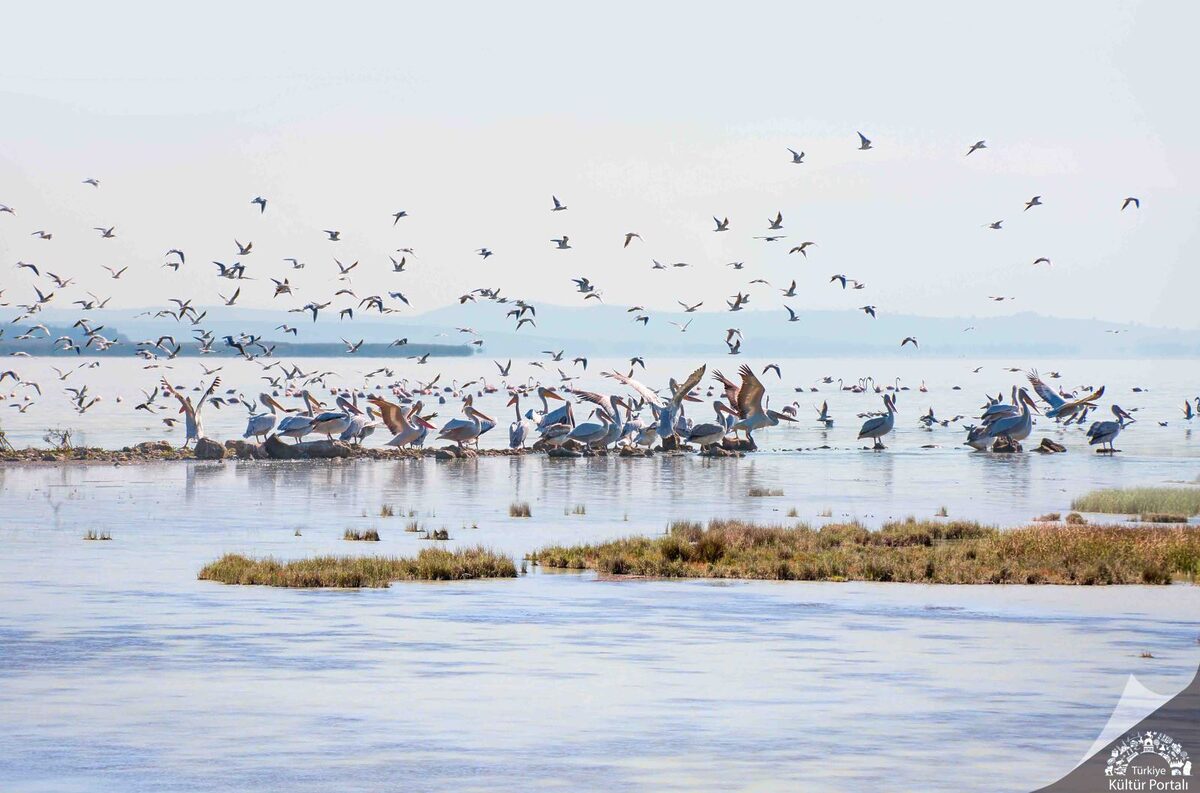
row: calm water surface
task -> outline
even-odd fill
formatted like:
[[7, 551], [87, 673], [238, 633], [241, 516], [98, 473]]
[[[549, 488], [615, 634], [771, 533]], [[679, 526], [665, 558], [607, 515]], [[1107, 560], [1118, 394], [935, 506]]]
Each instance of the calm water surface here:
[[[1200, 475], [1200, 456], [1185, 424], [1168, 410], [1186, 391], [1186, 372], [1162, 386], [1138, 370], [1152, 391], [1118, 399], [1146, 416], [1117, 443], [1126, 452], [1111, 460], [1082, 448], [1075, 430], [1044, 429], [1072, 447], [1064, 456], [966, 454], [953, 430], [926, 432], [911, 426], [928, 401], [948, 415], [977, 404], [984, 389], [902, 396], [900, 429], [886, 453], [862, 452], [854, 441], [853, 411], [873, 408], [876, 396], [826, 392], [840, 422], [828, 436], [808, 425], [762, 435], [776, 450], [738, 460], [501, 458], [446, 464], [429, 460], [319, 465], [244, 462], [0, 467], [0, 789], [25, 791], [501, 789], [720, 790], [1022, 790], [1048, 783], [1076, 764], [1098, 734], [1131, 674], [1163, 695], [1182, 689], [1200, 661], [1200, 589], [1189, 585], [1156, 588], [974, 587], [807, 583], [601, 582], [586, 574], [540, 572], [509, 581], [395, 585], [383, 590], [335, 592], [233, 588], [196, 580], [198, 567], [227, 551], [297, 558], [330, 552], [410, 554], [430, 544], [403, 530], [407, 517], [379, 518], [381, 504], [414, 511], [423, 527], [449, 529], [452, 545], [483, 544], [518, 556], [540, 545], [662, 531], [670, 519], [727, 516], [781, 521], [789, 508], [814, 524], [826, 510], [870, 523], [947, 508], [951, 516], [1011, 525], [1068, 507], [1071, 497], [1094, 486], [1193, 481]], [[344, 528], [378, 528], [384, 540], [366, 550], [339, 540]], [[532, 519], [508, 518], [513, 499], [532, 503]], [[750, 486], [782, 488], [781, 498], [749, 498]], [[113, 542], [82, 542], [88, 528], [112, 532]]]

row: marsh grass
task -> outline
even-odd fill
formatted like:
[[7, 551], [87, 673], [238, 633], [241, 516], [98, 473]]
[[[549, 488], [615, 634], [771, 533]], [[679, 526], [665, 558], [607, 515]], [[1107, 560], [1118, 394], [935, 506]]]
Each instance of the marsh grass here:
[[349, 541], [367, 541], [376, 542], [380, 541], [380, 536], [377, 530], [373, 529], [362, 531], [346, 529], [343, 535], [343, 539]]
[[1076, 525], [1078, 526], [1087, 525], [1087, 520], [1078, 512], [1071, 512], [1064, 518], [1064, 522], [1069, 525]]
[[509, 504], [509, 516], [515, 518], [530, 518], [532, 515], [530, 505], [526, 502], [514, 502]]
[[936, 513], [935, 517], [944, 517], [942, 518], [948, 517], [948, 508], [942, 505]]
[[390, 505], [386, 505], [381, 506], [379, 517], [383, 518], [387, 518], [394, 517], [395, 513], [394, 508]]
[[439, 540], [443, 541], [451, 539], [447, 529], [443, 528], [445, 527], [431, 531], [426, 531], [421, 534], [420, 539], [425, 540]]
[[404, 531], [414, 533], [420, 531], [421, 529], [419, 522], [415, 520], [409, 520], [405, 526]]
[[750, 497], [782, 497], [784, 494], [783, 490], [778, 489], [755, 487], [751, 487], [748, 491], [747, 495]]
[[790, 507], [785, 516], [793, 518], [798, 517], [798, 511], [796, 507]]
[[571, 514], [576, 515], [586, 515], [586, 504], [575, 504], [571, 511]]
[[1087, 512], [1118, 514], [1172, 514], [1193, 516], [1200, 515], [1200, 488], [1186, 487], [1141, 487], [1097, 490], [1075, 499], [1072, 503], [1072, 509]]
[[272, 558], [254, 559], [236, 554], [228, 554], [202, 568], [197, 578], [229, 584], [262, 585], [281, 587], [387, 587], [392, 581], [436, 581], [516, 577], [517, 571], [511, 557], [480, 547], [452, 550], [428, 548], [423, 550], [415, 557], [365, 557], [327, 556], [284, 562]]
[[1200, 528], [1168, 527], [1033, 526], [1007, 531], [963, 521], [910, 521], [888, 523], [876, 532], [856, 523], [830, 524], [820, 528], [753, 525], [737, 521], [713, 521], [706, 527], [690, 522], [675, 522], [664, 536], [627, 538], [595, 545], [549, 546], [529, 556], [531, 562], [553, 568], [592, 569], [604, 575], [842, 581], [853, 580], [961, 584], [1168, 584], [1176, 577], [1195, 577], [1200, 571]]
[[97, 532], [94, 530], [89, 529], [83, 537], [84, 540], [91, 541], [111, 541], [112, 538], [110, 532]]
[[1148, 513], [1139, 516], [1139, 521], [1146, 523], [1188, 523], [1188, 516], [1184, 515], [1167, 513]]
[[1034, 519], [1037, 522], [1060, 522], [1062, 517], [1060, 513], [1056, 512], [1050, 512], [1042, 515]]
[[826, 508], [818, 513], [818, 517], [827, 518], [832, 518], [832, 509]]

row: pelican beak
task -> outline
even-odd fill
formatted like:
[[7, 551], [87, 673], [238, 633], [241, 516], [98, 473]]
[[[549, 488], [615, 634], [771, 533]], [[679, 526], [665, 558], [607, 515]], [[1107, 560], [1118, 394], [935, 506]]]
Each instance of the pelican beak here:
[[545, 398], [554, 399], [562, 401], [566, 401], [564, 397], [561, 396], [554, 391], [549, 389], [547, 389], [544, 393]]
[[426, 428], [432, 430], [437, 428], [431, 423], [424, 418], [417, 416], [413, 419], [422, 426]]
[[511, 406], [517, 403], [517, 401], [518, 397], [514, 395], [507, 403], [506, 406]]
[[478, 417], [494, 424], [496, 423], [494, 419], [487, 415], [476, 409], [472, 408], [472, 413]]
[[694, 402], [700, 402], [703, 400], [688, 394], [683, 397], [683, 401]]

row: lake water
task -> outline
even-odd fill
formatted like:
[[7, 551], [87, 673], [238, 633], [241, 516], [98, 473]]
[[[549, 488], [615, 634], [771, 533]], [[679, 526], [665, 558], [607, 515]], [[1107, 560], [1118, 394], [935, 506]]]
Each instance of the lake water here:
[[[1156, 693], [1173, 694], [1187, 684], [1200, 661], [1200, 588], [940, 587], [880, 584], [599, 581], [589, 574], [534, 571], [516, 580], [397, 585], [368, 591], [301, 591], [230, 587], [195, 580], [200, 566], [228, 551], [291, 558], [327, 553], [411, 554], [431, 544], [402, 529], [407, 517], [378, 518], [382, 504], [413, 511], [424, 528], [447, 528], [452, 546], [482, 544], [518, 556], [539, 546], [662, 531], [670, 519], [732, 516], [773, 522], [794, 507], [801, 520], [928, 517], [944, 505], [951, 516], [1013, 526], [1043, 512], [1065, 510], [1074, 495], [1104, 485], [1194, 482], [1200, 474], [1200, 453], [1177, 409], [1198, 378], [1181, 364], [1074, 362], [1062, 369], [1069, 384], [1100, 384], [1140, 420], [1121, 436], [1113, 459], [1086, 450], [1077, 431], [1042, 422], [1033, 435], [1061, 439], [1071, 451], [1054, 456], [971, 454], [953, 429], [921, 430], [914, 420], [932, 404], [939, 415], [967, 412], [1015, 378], [987, 362], [978, 382], [966, 380], [973, 362], [874, 363], [786, 362], [778, 402], [828, 400], [839, 423], [827, 433], [809, 422], [759, 435], [770, 451], [737, 459], [676, 458], [551, 460], [537, 456], [444, 463], [428, 460], [307, 464], [239, 462], [0, 467], [0, 788], [6, 791], [413, 790], [575, 789], [640, 790], [1023, 790], [1051, 782], [1084, 757], [1132, 674]], [[57, 420], [73, 422], [94, 443], [111, 447], [163, 434], [108, 396], [154, 379], [131, 362], [107, 362], [87, 381], [107, 398], [102, 411], [75, 416], [56, 391], [25, 415], [4, 415], [4, 427], [21, 446]], [[901, 392], [898, 431], [881, 454], [860, 450], [853, 413], [877, 407], [878, 395], [784, 393], [821, 375], [896, 377], [916, 388], [923, 370], [930, 393]], [[209, 434], [230, 437], [245, 421], [241, 410], [208, 415]], [[345, 528], [377, 528], [383, 541], [367, 548], [340, 540]], [[508, 517], [514, 499], [532, 503], [532, 519]], [[751, 486], [783, 489], [780, 498], [748, 498]], [[113, 542], [82, 542], [86, 529], [112, 532]], [[44, 361], [17, 361], [30, 374]]]

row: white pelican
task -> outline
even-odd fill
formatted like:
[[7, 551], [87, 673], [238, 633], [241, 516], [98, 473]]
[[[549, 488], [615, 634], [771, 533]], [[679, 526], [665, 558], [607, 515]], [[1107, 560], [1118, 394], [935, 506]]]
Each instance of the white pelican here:
[[717, 419], [715, 423], [711, 422], [693, 425], [690, 429], [686, 438], [687, 442], [696, 444], [703, 448], [710, 445], [720, 444], [727, 433], [728, 428], [722, 416], [726, 414], [732, 415], [733, 411], [721, 400], [717, 400], [712, 403]]
[[881, 449], [885, 448], [880, 439], [891, 432], [894, 426], [896, 408], [891, 394], [884, 394], [883, 399], [887, 411], [884, 415], [873, 417], [864, 422], [858, 435], [858, 439], [874, 438], [874, 449]]
[[193, 405], [191, 398], [180, 394], [163, 377], [162, 384], [166, 391], [180, 402], [181, 407], [179, 412], [185, 414], [185, 442], [182, 446], [186, 447], [188, 442], [204, 437], [201, 419], [201, 412], [204, 405], [210, 398], [220, 383], [220, 378], [218, 375], [197, 402]]
[[986, 435], [988, 439], [1003, 437], [1016, 442], [1023, 440], [1031, 434], [1032, 428], [1032, 416], [1031, 409], [1040, 413], [1027, 391], [1022, 387], [1018, 392], [1016, 402], [1022, 406], [1019, 413], [998, 418], [988, 424]]
[[423, 440], [427, 431], [436, 428], [418, 414], [423, 403], [417, 402], [408, 413], [400, 406], [373, 395], [367, 399], [378, 411], [385, 425], [394, 436], [384, 445], [400, 447], [416, 444]]
[[542, 403], [542, 414], [536, 427], [540, 432], [553, 425], [566, 422], [569, 414], [569, 405], [565, 404], [552, 411], [549, 409], [548, 398], [566, 402], [565, 398], [560, 395], [552, 389], [539, 386], [536, 392]]
[[[464, 442], [477, 440], [480, 435], [495, 425], [495, 420], [479, 411], [473, 405], [473, 398], [469, 394], [464, 401], [463, 411], [468, 419], [453, 419], [445, 424], [439, 432], [438, 439], [445, 439], [453, 441], [461, 448]], [[485, 422], [491, 425], [486, 427]]]
[[519, 393], [515, 393], [507, 404], [515, 407], [515, 419], [509, 429], [509, 447], [513, 449], [523, 448], [533, 425], [531, 421], [521, 415], [519, 401], [520, 397]]
[[252, 413], [249, 417], [246, 429], [243, 435], [244, 439], [253, 436], [260, 440], [274, 429], [278, 418], [276, 410], [285, 413], [290, 412], [272, 398], [271, 394], [261, 393], [258, 400], [267, 408], [268, 412], [256, 415]]
[[586, 422], [575, 426], [569, 433], [569, 438], [589, 446], [598, 445], [604, 445], [613, 426], [620, 422], [614, 419], [604, 407], [597, 407], [592, 413], [600, 420], [596, 422]]
[[1089, 445], [1100, 445], [1107, 444], [1110, 452], [1115, 451], [1113, 443], [1123, 428], [1126, 422], [1132, 422], [1137, 421], [1115, 403], [1111, 409], [1116, 419], [1115, 421], [1094, 422], [1089, 428], [1087, 434]]
[[1050, 405], [1050, 409], [1045, 414], [1048, 418], [1064, 419], [1069, 420], [1081, 412], [1085, 414], [1104, 393], [1103, 386], [1086, 396], [1078, 399], [1068, 400], [1062, 397], [1041, 380], [1036, 370], [1026, 373], [1029, 381], [1035, 392]]
[[[747, 365], [743, 365], [738, 369], [742, 380], [741, 385], [737, 388], [736, 399], [733, 403], [739, 419], [732, 426], [732, 432], [745, 431], [748, 440], [753, 444], [752, 432], [757, 429], [778, 425], [781, 420], [792, 422], [796, 420], [778, 411], [769, 410], [764, 403], [765, 388], [761, 382]], [[722, 383], [728, 382], [721, 378]]]
[[365, 413], [357, 407], [357, 395], [352, 402], [340, 397], [337, 401], [338, 405], [351, 414], [348, 425], [339, 436], [339, 441], [352, 441], [359, 445], [378, 428], [378, 424], [375, 420], [374, 407], [368, 406]]
[[331, 442], [334, 434], [339, 435], [349, 427], [351, 422], [351, 415], [348, 410], [340, 411], [323, 411], [314, 417], [312, 423], [312, 431], [318, 434], [325, 434]]
[[308, 391], [303, 391], [301, 395], [306, 406], [304, 415], [288, 416], [279, 421], [276, 427], [276, 434], [285, 437], [293, 437], [298, 444], [301, 438], [313, 431], [313, 419], [314, 409], [317, 405], [315, 400]]

